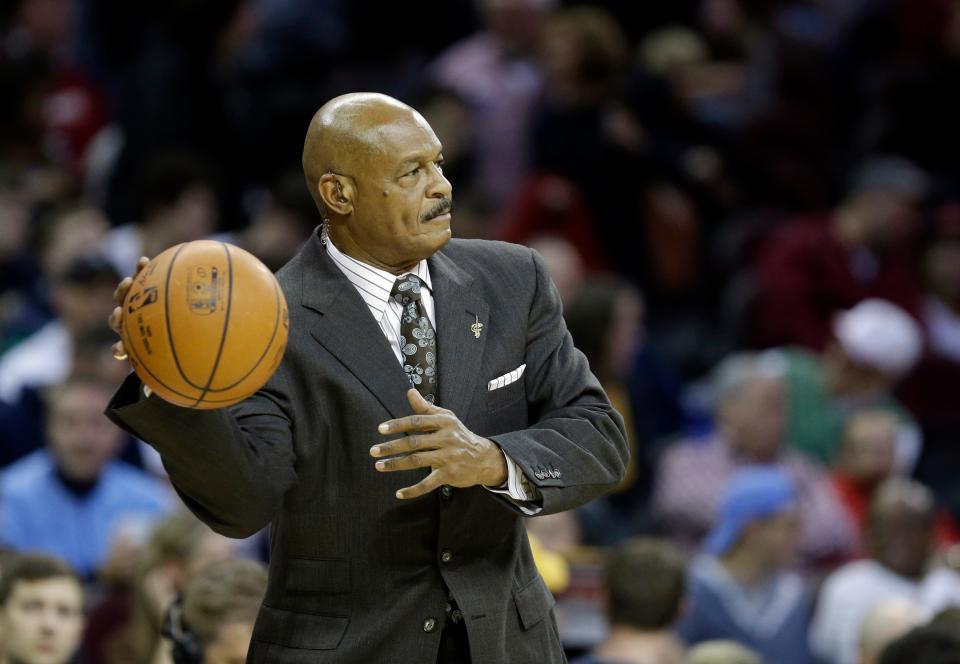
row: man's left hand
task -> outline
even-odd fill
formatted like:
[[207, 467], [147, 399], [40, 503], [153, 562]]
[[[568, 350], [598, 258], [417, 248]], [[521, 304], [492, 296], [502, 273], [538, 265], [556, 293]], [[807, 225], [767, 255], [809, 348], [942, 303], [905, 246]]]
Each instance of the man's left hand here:
[[418, 484], [397, 491], [397, 498], [412, 499], [428, 493], [443, 485], [462, 487], [481, 485], [493, 487], [505, 484], [507, 477], [507, 467], [503, 452], [493, 441], [480, 437], [468, 430], [452, 411], [428, 403], [416, 389], [410, 389], [407, 394], [415, 415], [387, 421], [381, 424], [378, 429], [381, 434], [410, 434], [404, 437], [373, 446], [369, 453], [374, 457], [393, 457], [376, 461], [377, 471], [388, 472], [430, 467], [433, 471]]

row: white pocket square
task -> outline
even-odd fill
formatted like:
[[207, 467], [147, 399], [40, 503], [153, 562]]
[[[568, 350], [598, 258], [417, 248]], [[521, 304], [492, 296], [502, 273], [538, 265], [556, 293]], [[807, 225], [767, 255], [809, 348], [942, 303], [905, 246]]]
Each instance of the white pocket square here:
[[511, 384], [519, 379], [523, 375], [526, 365], [527, 364], [523, 364], [512, 371], [488, 382], [487, 389], [491, 391], [498, 389]]

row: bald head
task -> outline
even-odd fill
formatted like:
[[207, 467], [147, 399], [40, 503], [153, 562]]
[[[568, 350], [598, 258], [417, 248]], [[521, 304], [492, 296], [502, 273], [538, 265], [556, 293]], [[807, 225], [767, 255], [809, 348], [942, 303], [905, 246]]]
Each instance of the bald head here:
[[442, 173], [441, 145], [431, 127], [417, 111], [396, 99], [378, 93], [352, 93], [334, 98], [322, 106], [311, 120], [304, 143], [302, 163], [308, 190], [329, 225], [329, 236], [338, 249], [363, 262], [400, 274], [442, 247], [450, 239], [451, 186]]
[[366, 168], [371, 159], [384, 155], [389, 146], [384, 145], [383, 140], [389, 139], [390, 127], [399, 121], [407, 120], [429, 126], [420, 114], [411, 107], [387, 95], [362, 92], [338, 96], [324, 104], [314, 115], [307, 130], [302, 157], [302, 164], [308, 188], [315, 201], [321, 206], [319, 183], [324, 174], [330, 172], [352, 177]]

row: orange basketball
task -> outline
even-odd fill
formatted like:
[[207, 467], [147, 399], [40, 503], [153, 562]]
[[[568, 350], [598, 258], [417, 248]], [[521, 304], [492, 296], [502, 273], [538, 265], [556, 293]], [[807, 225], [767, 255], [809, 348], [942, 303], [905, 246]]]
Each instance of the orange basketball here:
[[258, 390], [275, 372], [285, 352], [289, 323], [286, 302], [275, 276], [256, 257], [238, 247], [215, 241], [202, 240], [177, 245], [160, 253], [138, 274], [125, 299], [121, 336], [126, 350], [138, 376], [155, 394], [177, 405], [200, 409], [222, 408], [243, 400]]

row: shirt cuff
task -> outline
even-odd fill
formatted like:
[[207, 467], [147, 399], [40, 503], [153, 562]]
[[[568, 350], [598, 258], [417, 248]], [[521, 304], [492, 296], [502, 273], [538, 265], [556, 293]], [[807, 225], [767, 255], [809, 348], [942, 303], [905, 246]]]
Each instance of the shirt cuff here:
[[506, 483], [499, 487], [484, 487], [489, 491], [503, 496], [511, 500], [524, 514], [531, 516], [536, 514], [542, 510], [542, 497], [538, 488], [530, 482], [518, 464], [511, 459], [501, 447], [507, 467], [508, 478]]

